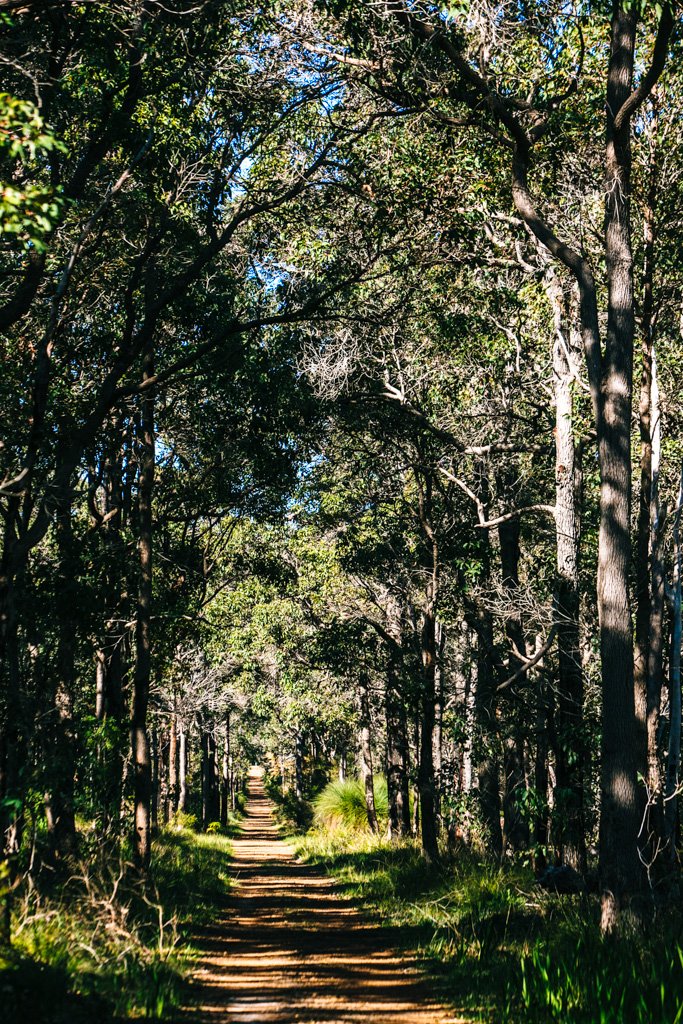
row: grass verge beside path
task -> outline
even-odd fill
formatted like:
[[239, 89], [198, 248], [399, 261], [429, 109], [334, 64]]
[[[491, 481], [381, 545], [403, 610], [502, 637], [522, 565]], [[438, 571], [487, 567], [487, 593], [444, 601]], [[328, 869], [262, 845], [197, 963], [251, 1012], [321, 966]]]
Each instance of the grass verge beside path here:
[[184, 995], [184, 979], [193, 955], [190, 934], [216, 919], [229, 888], [230, 834], [198, 834], [188, 829], [165, 829], [154, 842], [152, 878], [146, 888], [132, 880], [122, 864], [93, 867], [80, 864], [61, 885], [24, 895], [15, 905], [12, 949], [0, 952], [0, 1023], [41, 1024], [78, 1024], [145, 1018], [166, 1019]]
[[327, 870], [381, 922], [397, 927], [400, 944], [415, 957], [428, 974], [439, 997], [473, 1021], [566, 1024], [683, 1024], [683, 933], [679, 906], [658, 922], [651, 932], [605, 939], [599, 935], [597, 899], [590, 896], [560, 896], [547, 893], [535, 885], [531, 871], [523, 867], [500, 867], [479, 860], [465, 848], [438, 867], [427, 866], [415, 842], [392, 843], [364, 832], [340, 829], [332, 831], [319, 828], [295, 840], [300, 857]]

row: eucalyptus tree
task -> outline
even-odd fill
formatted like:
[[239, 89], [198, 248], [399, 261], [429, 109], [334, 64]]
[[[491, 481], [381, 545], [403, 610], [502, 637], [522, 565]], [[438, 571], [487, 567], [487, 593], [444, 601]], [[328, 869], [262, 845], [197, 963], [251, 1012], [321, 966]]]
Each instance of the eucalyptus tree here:
[[[277, 23], [241, 4], [206, 2], [197, 7], [125, 4], [110, 8], [53, 4], [46, 19], [31, 5], [18, 11], [8, 36], [12, 88], [18, 96], [35, 82], [41, 110], [65, 148], [53, 146], [42, 160], [16, 173], [34, 176], [38, 188], [47, 181], [64, 203], [37, 246], [10, 245], [3, 251], [5, 289], [2, 315], [8, 374], [2, 494], [5, 523], [2, 581], [3, 795], [16, 801], [26, 729], [21, 727], [23, 698], [17, 651], [24, 639], [17, 616], [16, 593], [24, 586], [30, 558], [56, 521], [68, 523], [76, 482], [104, 438], [114, 437], [115, 465], [107, 473], [118, 479], [132, 467], [136, 475], [134, 525], [139, 541], [132, 727], [142, 806], [147, 802], [149, 763], [145, 722], [150, 670], [153, 570], [153, 518], [158, 400], [167, 382], [180, 379], [192, 386], [191, 367], [214, 351], [232, 367], [260, 329], [320, 313], [326, 296], [344, 283], [332, 273], [327, 282], [288, 281], [286, 270], [270, 266], [267, 255], [275, 210], [287, 221], [296, 218], [297, 201], [323, 187], [332, 152], [349, 124], [362, 131], [363, 113], [335, 107], [333, 119], [325, 97], [336, 84], [321, 73], [311, 76], [292, 46], [282, 46], [273, 32]], [[68, 732], [71, 696], [58, 690], [54, 713]], [[114, 545], [120, 508], [110, 506], [101, 518]], [[367, 252], [345, 274], [351, 279], [367, 269]], [[141, 837], [137, 856], [143, 868], [148, 859], [149, 843]]]
[[[648, 9], [617, 1], [608, 14], [602, 7], [567, 9], [566, 5], [503, 9], [494, 15], [485, 8], [451, 9], [390, 1], [386, 3], [332, 3], [356, 52], [350, 63], [356, 75], [362, 68], [371, 87], [401, 107], [426, 108], [447, 130], [463, 127], [507, 151], [511, 202], [527, 229], [575, 280], [579, 293], [579, 321], [593, 405], [601, 474], [600, 495], [601, 518], [597, 591], [600, 620], [603, 706], [601, 852], [604, 928], [615, 925], [621, 904], [639, 888], [637, 758], [630, 592], [631, 412], [635, 311], [631, 217], [632, 187], [632, 137], [634, 121], [666, 68], [680, 19], [670, 3]], [[563, 216], [561, 190], [547, 186], [541, 201], [533, 195], [530, 177], [535, 165], [546, 170], [566, 149], [575, 127], [596, 123], [604, 96], [604, 148], [595, 146], [576, 240], [566, 240], [573, 219]], [[592, 231], [593, 201], [603, 206], [604, 222], [601, 249], [606, 274], [598, 286], [596, 266], [582, 239]], [[604, 338], [598, 309], [603, 300], [606, 319]], [[597, 75], [602, 87], [597, 92], [592, 84]]]

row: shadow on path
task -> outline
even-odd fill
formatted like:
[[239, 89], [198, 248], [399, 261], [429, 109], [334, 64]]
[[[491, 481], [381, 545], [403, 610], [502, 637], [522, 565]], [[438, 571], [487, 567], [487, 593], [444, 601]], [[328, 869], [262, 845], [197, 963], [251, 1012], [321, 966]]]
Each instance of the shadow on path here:
[[233, 873], [236, 884], [223, 916], [198, 941], [200, 953], [190, 992], [194, 1008], [185, 1010], [179, 1019], [186, 1022], [224, 1024], [291, 1024], [295, 1022], [347, 1024], [443, 1024], [457, 1020], [433, 1002], [426, 985], [409, 962], [391, 947], [391, 931], [368, 923], [354, 904], [340, 899], [330, 881], [310, 867], [296, 862], [292, 849], [281, 839], [274, 823], [272, 805], [266, 797], [260, 777], [254, 772], [249, 778], [247, 814], [241, 834], [234, 841]]

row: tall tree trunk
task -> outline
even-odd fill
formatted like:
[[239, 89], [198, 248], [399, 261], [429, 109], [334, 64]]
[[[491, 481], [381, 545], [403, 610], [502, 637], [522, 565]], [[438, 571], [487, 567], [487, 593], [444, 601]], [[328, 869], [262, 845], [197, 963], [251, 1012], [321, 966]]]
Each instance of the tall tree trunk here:
[[375, 834], [378, 830], [378, 825], [374, 794], [374, 777], [372, 759], [371, 726], [371, 720], [369, 698], [369, 686], [367, 676], [363, 671], [359, 678], [359, 708], [360, 712], [359, 721], [359, 744], [361, 784], [363, 789], [369, 828]]
[[648, 862], [655, 854], [660, 828], [656, 809], [660, 799], [658, 761], [656, 754], [656, 731], [658, 723], [659, 696], [652, 693], [649, 683], [650, 641], [657, 645], [656, 598], [654, 592], [652, 566], [656, 556], [651, 524], [653, 492], [658, 459], [653, 451], [660, 428], [658, 410], [656, 372], [654, 362], [654, 268], [655, 216], [657, 180], [657, 151], [658, 107], [656, 90], [652, 90], [652, 115], [648, 125], [649, 147], [647, 195], [643, 217], [643, 289], [640, 327], [642, 364], [638, 413], [640, 429], [640, 490], [638, 498], [638, 521], [636, 547], [636, 628], [634, 651], [634, 676], [636, 719], [638, 734], [638, 773], [646, 780], [643, 821], [640, 838], [641, 856]]
[[433, 481], [429, 470], [422, 473], [415, 470], [417, 487], [419, 518], [429, 559], [425, 564], [425, 569], [429, 574], [426, 590], [421, 632], [421, 657], [422, 663], [421, 700], [420, 753], [418, 769], [422, 847], [423, 854], [430, 863], [438, 860], [438, 829], [433, 754], [434, 740], [437, 653], [436, 642], [436, 621], [438, 602], [439, 566], [439, 551], [433, 519]]
[[[130, 734], [134, 769], [134, 859], [138, 870], [145, 874], [149, 868], [151, 853], [151, 824], [150, 813], [151, 791], [151, 765], [149, 741], [147, 730], [147, 715], [151, 669], [151, 629], [153, 532], [152, 509], [155, 469], [154, 385], [148, 385], [142, 395], [139, 447], [138, 525], [139, 579], [135, 637], [136, 659], [131, 702]], [[143, 384], [154, 377], [154, 352], [148, 345], [143, 358]]]
[[435, 689], [436, 646], [436, 624], [430, 593], [427, 599], [428, 606], [423, 618], [421, 645], [423, 670], [422, 679], [420, 737], [420, 756], [418, 774], [420, 798], [420, 807], [422, 851], [429, 863], [438, 860], [437, 828], [433, 752]]
[[228, 710], [225, 716], [221, 782], [221, 798], [220, 817], [221, 825], [226, 827], [228, 823], [229, 812], [230, 790], [229, 765], [230, 765], [230, 711]]
[[477, 677], [475, 697], [475, 711], [477, 726], [477, 746], [475, 753], [478, 764], [478, 789], [481, 813], [487, 840], [487, 852], [497, 859], [503, 856], [503, 838], [501, 826], [501, 814], [496, 703], [496, 678], [494, 658], [493, 624], [490, 612], [478, 603], [474, 625], [477, 636]]
[[[534, 774], [534, 784], [538, 805], [535, 815], [534, 827], [535, 867], [538, 872], [542, 871], [546, 865], [549, 836], [549, 821], [548, 788], [549, 779], [548, 764], [549, 743], [548, 738], [548, 708], [549, 704], [548, 687], [542, 665], [539, 665], [536, 673], [536, 722]], [[539, 646], [542, 642], [540, 638], [536, 641]]]
[[651, 418], [652, 424], [650, 510], [650, 588], [650, 599], [647, 676], [647, 768], [648, 810], [645, 841], [650, 840], [651, 852], [657, 852], [657, 839], [663, 835], [662, 802], [662, 787], [658, 746], [658, 737], [663, 680], [664, 642], [665, 575], [662, 551], [665, 510], [660, 508], [659, 493], [659, 478], [661, 454], [661, 425], [656, 354], [653, 344], [651, 364], [652, 381], [651, 394]]
[[671, 643], [669, 685], [670, 718], [665, 787], [664, 810], [665, 837], [667, 845], [667, 856], [671, 864], [676, 863], [676, 850], [681, 758], [681, 691], [682, 589], [683, 555], [680, 532], [683, 503], [683, 470], [682, 466], [679, 491], [673, 526], [674, 562], [671, 599]]
[[178, 807], [178, 738], [177, 715], [174, 711], [171, 715], [169, 724], [168, 765], [169, 818], [175, 813]]
[[[414, 782], [412, 796], [412, 810], [411, 833], [413, 837], [417, 838], [420, 830], [420, 795], [418, 777], [418, 773], [416, 770], [414, 778]], [[415, 753], [414, 764], [419, 767], [420, 759], [420, 715], [416, 714], [413, 720], [413, 741]]]
[[187, 785], [188, 753], [187, 732], [185, 724], [181, 723], [179, 738], [178, 779], [178, 801], [177, 810], [182, 813], [186, 813], [187, 803]]
[[[512, 686], [507, 692], [508, 720], [505, 727], [503, 751], [504, 755], [505, 783], [503, 806], [504, 822], [504, 846], [509, 845], [515, 851], [521, 851], [528, 846], [529, 838], [528, 827], [521, 814], [520, 805], [526, 788], [523, 759], [522, 715], [516, 690]], [[505, 619], [505, 629], [510, 648], [508, 659], [508, 675], [512, 675], [524, 666], [519, 656], [526, 659], [526, 645], [521, 615], [515, 605], [518, 599], [520, 547], [519, 543], [520, 527], [519, 516], [499, 524], [498, 531], [503, 587], [508, 599], [508, 608]]]
[[[10, 873], [14, 874], [14, 859], [19, 850], [23, 827], [21, 768], [26, 759], [26, 736], [19, 656], [17, 593], [24, 573], [15, 556], [17, 543], [15, 524], [18, 513], [18, 500], [9, 499], [3, 542], [2, 559], [0, 563], [0, 687], [0, 823], [3, 853], [10, 861]], [[10, 898], [8, 894], [6, 920], [9, 921]]]
[[104, 652], [101, 648], [97, 648], [95, 652], [96, 687], [95, 714], [97, 721], [103, 721], [106, 714], [106, 657]]
[[397, 599], [390, 594], [387, 605], [387, 633], [389, 637], [385, 702], [387, 753], [388, 829], [390, 838], [408, 835], [410, 831], [409, 784], [407, 769], [407, 743], [405, 703], [401, 687], [403, 662], [402, 649], [401, 607]]
[[603, 930], [609, 931], [617, 924], [621, 905], [640, 887], [640, 870], [638, 852], [637, 738], [633, 673], [633, 642], [629, 584], [630, 565], [632, 360], [635, 327], [630, 212], [631, 176], [630, 117], [618, 124], [615, 117], [631, 94], [637, 17], [634, 10], [617, 1], [613, 14], [607, 88], [607, 115], [605, 245], [608, 292], [608, 310], [603, 385], [602, 419], [598, 433], [600, 470], [600, 522], [598, 556], [598, 600], [603, 687], [600, 849]]
[[303, 733], [299, 730], [296, 735], [295, 744], [295, 796], [298, 801], [303, 800], [304, 794], [304, 775], [303, 770], [304, 748], [304, 740]]
[[435, 643], [436, 653], [435, 679], [434, 729], [433, 738], [433, 754], [435, 789], [435, 803], [438, 828], [442, 827], [443, 750], [444, 679], [444, 660], [446, 641], [446, 626], [437, 618]]
[[160, 761], [159, 736], [156, 727], [152, 727], [150, 731], [151, 786], [150, 811], [151, 828], [153, 832], [157, 831], [159, 822], [160, 784]]
[[75, 574], [72, 506], [70, 501], [57, 512], [56, 532], [59, 561], [58, 590], [56, 596], [56, 610], [58, 626], [56, 673], [51, 724], [48, 733], [48, 748], [46, 752], [46, 772], [48, 789], [45, 802], [50, 853], [54, 860], [62, 860], [76, 853], [77, 840], [74, 803], [75, 769], [73, 702], [75, 671], [76, 619], [73, 612], [74, 607], [73, 582]]
[[555, 516], [557, 573], [555, 600], [558, 654], [557, 710], [555, 718], [556, 796], [556, 829], [555, 842], [560, 860], [582, 873], [586, 868], [586, 854], [584, 820], [583, 679], [580, 645], [580, 582], [579, 575], [581, 467], [575, 446], [572, 383], [579, 373], [579, 339], [575, 339], [571, 307], [568, 315], [561, 284], [554, 272], [547, 276], [546, 287], [553, 307], [555, 334], [552, 350], [555, 411]]

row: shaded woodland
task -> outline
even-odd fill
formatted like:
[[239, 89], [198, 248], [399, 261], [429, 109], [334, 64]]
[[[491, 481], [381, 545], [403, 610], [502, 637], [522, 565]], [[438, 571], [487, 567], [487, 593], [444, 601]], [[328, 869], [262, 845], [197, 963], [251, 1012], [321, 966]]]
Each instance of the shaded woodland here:
[[[613, 965], [600, 942], [651, 942], [682, 964], [680, 867], [683, 442], [683, 220], [683, 13], [674, 2], [427, 3], [398, 0], [286, 0], [261, 6], [234, 0], [118, 0], [112, 3], [11, 0], [1, 4], [0, 189], [0, 797], [2, 942], [40, 960], [37, 922], [51, 902], [128, 900], [139, 962], [167, 896], [183, 856], [207, 857], [236, 826], [247, 767], [261, 763], [289, 826], [345, 836], [341, 846], [308, 849], [329, 867], [359, 840], [409, 858], [414, 877], [454, 879], [464, 863], [581, 899], [578, 917], [593, 929], [586, 960]], [[662, 1007], [602, 1016], [524, 1016], [513, 993], [509, 1020], [679, 1020], [683, 980], [661, 976]], [[523, 952], [538, 980], [545, 948], [531, 932]]]

